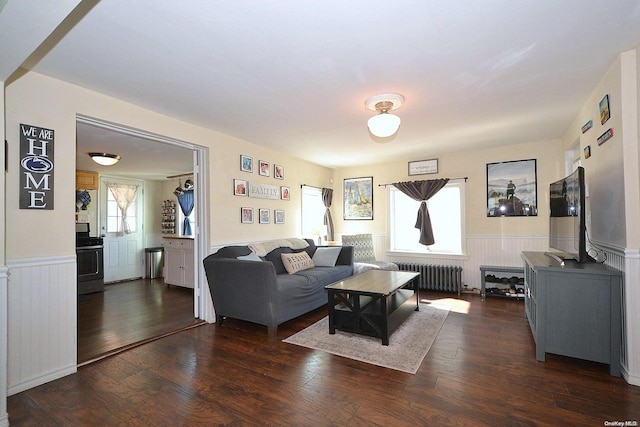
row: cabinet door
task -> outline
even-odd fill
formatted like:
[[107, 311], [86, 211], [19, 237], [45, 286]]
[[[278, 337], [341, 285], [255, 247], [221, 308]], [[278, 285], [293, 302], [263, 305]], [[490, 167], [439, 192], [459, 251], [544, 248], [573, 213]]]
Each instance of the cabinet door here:
[[183, 261], [183, 251], [170, 248], [165, 248], [166, 276], [165, 283], [175, 285], [182, 285], [183, 281], [183, 273], [182, 269]]
[[98, 184], [99, 176], [97, 172], [81, 171], [76, 171], [76, 190], [97, 190], [99, 186]]
[[183, 286], [190, 288], [194, 288], [195, 279], [194, 268], [194, 254], [193, 250], [185, 250], [183, 253], [184, 256], [183, 261]]

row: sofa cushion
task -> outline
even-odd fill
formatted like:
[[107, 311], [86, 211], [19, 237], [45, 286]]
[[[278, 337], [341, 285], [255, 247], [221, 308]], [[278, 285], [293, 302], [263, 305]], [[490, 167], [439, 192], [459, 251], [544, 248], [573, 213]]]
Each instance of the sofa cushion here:
[[227, 246], [220, 248], [216, 253], [215, 251], [214, 257], [219, 258], [236, 258], [240, 256], [245, 256], [250, 254], [251, 250], [246, 246]]
[[313, 255], [312, 259], [315, 266], [334, 267], [336, 263], [338, 257], [341, 251], [341, 247], [318, 247]]
[[283, 274], [287, 273], [282, 260], [281, 254], [286, 253], [291, 253], [294, 251], [290, 248], [286, 247], [282, 247], [273, 250], [266, 255], [263, 259], [266, 261], [272, 262], [275, 268], [276, 274]]
[[322, 287], [346, 278], [352, 275], [353, 271], [351, 265], [337, 265], [334, 267], [314, 267], [314, 268], [297, 272], [294, 276], [303, 276], [307, 278], [309, 282], [315, 284], [317, 283], [322, 284]]
[[307, 252], [303, 251], [304, 252], [292, 253], [282, 253], [281, 256], [283, 264], [286, 270], [289, 274], [293, 274], [299, 271], [309, 269], [314, 267], [314, 264], [312, 260], [309, 256]]
[[342, 235], [342, 244], [346, 246], [354, 246], [354, 261], [368, 263], [375, 262], [375, 253], [372, 234], [358, 234], [354, 235]]

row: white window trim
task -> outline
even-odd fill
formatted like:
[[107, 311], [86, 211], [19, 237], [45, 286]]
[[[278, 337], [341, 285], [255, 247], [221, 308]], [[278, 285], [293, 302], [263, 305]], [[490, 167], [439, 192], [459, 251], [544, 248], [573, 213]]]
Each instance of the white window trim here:
[[[391, 249], [392, 241], [392, 203], [388, 202], [387, 223], [387, 233], [389, 237], [387, 240], [389, 246], [386, 252], [387, 256], [405, 259], [410, 262], [412, 259], [419, 260], [431, 259], [435, 260], [438, 259], [449, 260], [453, 259], [464, 260], [468, 260], [469, 256], [467, 252], [466, 223], [466, 188], [465, 181], [455, 182], [450, 181], [446, 186], [456, 186], [460, 188], [461, 218], [461, 253], [445, 252], [436, 252], [430, 251], [427, 246], [425, 252], [399, 251]], [[387, 189], [387, 200], [392, 201], [391, 191], [400, 191], [390, 186]]]

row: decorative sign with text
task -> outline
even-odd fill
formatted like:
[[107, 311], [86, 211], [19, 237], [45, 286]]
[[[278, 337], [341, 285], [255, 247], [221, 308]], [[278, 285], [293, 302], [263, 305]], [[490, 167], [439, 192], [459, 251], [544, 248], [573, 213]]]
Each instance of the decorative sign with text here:
[[53, 210], [54, 206], [54, 177], [53, 173], [54, 165], [53, 159], [54, 155], [54, 130], [28, 125], [20, 124], [20, 178], [19, 205], [20, 209], [30, 209]]
[[248, 196], [254, 198], [258, 198], [278, 200], [282, 198], [281, 197], [280, 186], [276, 186], [272, 185], [253, 182], [249, 182], [249, 191]]

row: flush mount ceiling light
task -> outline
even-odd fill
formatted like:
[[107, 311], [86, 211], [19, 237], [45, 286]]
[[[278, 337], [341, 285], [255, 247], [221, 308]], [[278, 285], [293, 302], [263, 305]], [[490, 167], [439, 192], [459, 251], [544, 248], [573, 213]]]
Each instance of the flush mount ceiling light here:
[[396, 133], [402, 120], [397, 116], [389, 113], [389, 112], [398, 108], [404, 103], [404, 97], [399, 94], [380, 94], [368, 98], [365, 102], [365, 107], [370, 110], [379, 112], [379, 114], [370, 118], [367, 123], [370, 131], [373, 135], [381, 138], [388, 137]]
[[98, 153], [92, 152], [94, 153], [88, 153], [92, 160], [98, 164], [105, 166], [110, 166], [116, 164], [120, 159], [119, 155], [104, 153]]

